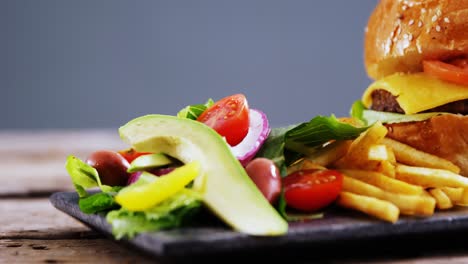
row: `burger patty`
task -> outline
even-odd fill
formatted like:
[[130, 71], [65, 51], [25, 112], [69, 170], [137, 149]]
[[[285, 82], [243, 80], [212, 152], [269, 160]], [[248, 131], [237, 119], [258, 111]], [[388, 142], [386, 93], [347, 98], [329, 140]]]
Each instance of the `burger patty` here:
[[370, 108], [373, 110], [387, 112], [401, 113], [403, 114], [405, 113], [403, 109], [402, 109], [396, 99], [397, 97], [393, 95], [389, 92], [385, 90], [381, 89], [376, 89], [378, 90], [373, 91], [371, 95], [372, 100], [372, 104]]
[[[399, 113], [404, 114], [404, 110], [400, 106], [396, 99], [397, 97], [393, 95], [389, 92], [382, 89], [378, 89], [373, 91], [371, 95], [372, 100], [372, 104], [370, 108], [373, 110], [387, 112]], [[462, 100], [453, 102], [425, 111], [426, 112], [445, 112], [457, 114], [468, 115], [468, 99]]]

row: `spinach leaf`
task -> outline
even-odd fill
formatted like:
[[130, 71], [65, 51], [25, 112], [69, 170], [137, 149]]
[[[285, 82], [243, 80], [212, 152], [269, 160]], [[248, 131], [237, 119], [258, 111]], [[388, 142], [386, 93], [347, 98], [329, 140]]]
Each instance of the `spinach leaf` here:
[[262, 147], [257, 154], [256, 157], [265, 157], [273, 160], [280, 170], [283, 177], [286, 176], [285, 169], [290, 163], [304, 155], [310, 155], [314, 153], [326, 143], [332, 140], [342, 140], [353, 139], [357, 137], [369, 127], [357, 127], [340, 121], [334, 116], [327, 117], [323, 116], [316, 116], [308, 122], [303, 123], [280, 128], [274, 128]]
[[344, 140], [353, 139], [359, 136], [368, 127], [356, 127], [350, 124], [339, 121], [334, 115], [329, 117], [321, 116], [317, 116], [310, 120], [309, 122], [303, 123], [287, 132], [285, 136], [285, 147], [300, 153], [306, 153], [315, 148], [320, 147], [325, 143], [331, 140]]

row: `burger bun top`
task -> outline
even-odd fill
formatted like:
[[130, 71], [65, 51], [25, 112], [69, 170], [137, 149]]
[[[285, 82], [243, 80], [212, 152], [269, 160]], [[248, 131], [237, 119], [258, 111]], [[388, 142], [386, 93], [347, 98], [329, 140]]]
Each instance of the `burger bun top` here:
[[409, 73], [422, 71], [422, 60], [429, 59], [445, 60], [468, 54], [468, 0], [381, 0], [374, 10], [369, 19], [365, 34], [364, 53], [365, 68], [370, 78], [378, 79], [397, 72]]

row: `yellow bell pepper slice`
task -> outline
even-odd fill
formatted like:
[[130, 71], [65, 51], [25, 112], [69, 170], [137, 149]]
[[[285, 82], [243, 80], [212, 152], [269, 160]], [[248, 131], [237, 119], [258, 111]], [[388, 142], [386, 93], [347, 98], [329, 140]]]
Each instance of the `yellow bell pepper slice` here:
[[197, 177], [200, 171], [200, 163], [196, 161], [188, 163], [174, 170], [166, 175], [156, 178], [156, 180], [150, 183], [138, 186], [130, 186], [121, 190], [115, 197], [116, 202], [129, 211], [143, 211], [156, 205], [180, 191], [189, 183]]

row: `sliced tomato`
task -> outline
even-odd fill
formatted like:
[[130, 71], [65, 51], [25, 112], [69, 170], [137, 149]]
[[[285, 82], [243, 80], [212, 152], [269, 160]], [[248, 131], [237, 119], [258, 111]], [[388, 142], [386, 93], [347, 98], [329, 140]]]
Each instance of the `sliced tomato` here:
[[301, 170], [293, 173], [287, 176], [283, 179], [284, 195], [286, 202], [289, 207], [304, 211], [315, 211], [323, 208], [329, 205], [336, 200], [342, 188], [343, 176], [341, 173], [335, 170], [330, 170], [327, 169], [323, 170]]
[[468, 70], [468, 59], [466, 58], [456, 58], [458, 59], [451, 60], [449, 63], [460, 68], [465, 69], [463, 70]]
[[242, 94], [236, 94], [224, 98], [216, 102], [199, 116], [197, 120], [207, 125], [212, 128], [225, 138], [229, 145], [234, 146], [241, 142], [248, 133], [249, 125], [249, 109], [246, 97]]
[[457, 59], [449, 62], [445, 62], [437, 60], [427, 60], [423, 61], [423, 68], [424, 72], [428, 74], [436, 77], [443, 80], [461, 85], [468, 86], [468, 63], [467, 59]]
[[143, 155], [149, 154], [151, 153], [143, 152], [138, 152], [135, 150], [131, 148], [129, 149], [127, 149], [118, 151], [119, 154], [123, 157], [130, 163], [135, 159]]

